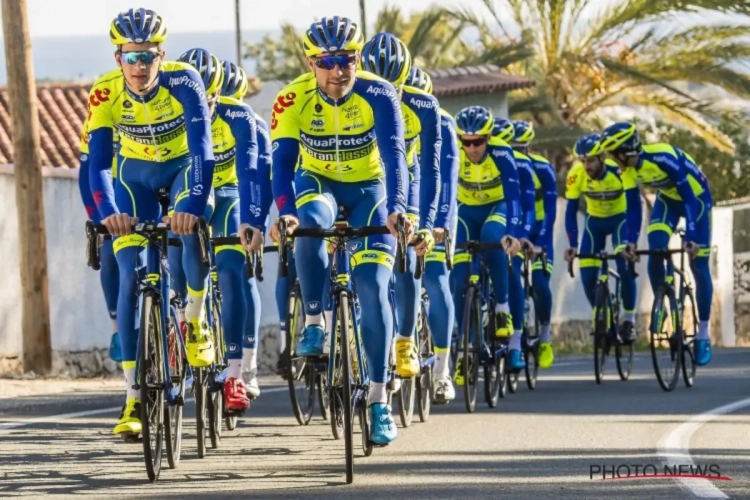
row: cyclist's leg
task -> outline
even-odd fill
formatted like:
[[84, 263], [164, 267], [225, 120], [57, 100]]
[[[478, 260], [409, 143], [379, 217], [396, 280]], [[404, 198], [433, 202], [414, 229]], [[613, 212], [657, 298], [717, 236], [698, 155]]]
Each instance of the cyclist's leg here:
[[[647, 230], [648, 244], [650, 249], [663, 249], [668, 247], [671, 236], [679, 220], [681, 214], [680, 205], [676, 202], [672, 201], [660, 194], [657, 194], [654, 205], [650, 222]], [[649, 256], [648, 261], [648, 275], [652, 290], [656, 290], [664, 283], [666, 275], [665, 261], [663, 257], [659, 256]]]
[[[588, 254], [597, 253], [604, 249], [606, 242], [606, 236], [610, 231], [607, 218], [599, 218], [586, 215], [584, 223], [584, 231], [581, 240], [579, 251], [580, 254]], [[599, 273], [601, 263], [600, 259], [584, 258], [579, 260], [580, 274], [581, 280], [587, 300], [593, 309], [595, 305], [596, 291], [596, 285]]]
[[712, 199], [707, 193], [699, 197], [700, 212], [696, 222], [697, 234], [697, 243], [700, 251], [691, 266], [696, 284], [695, 291], [699, 322], [698, 331], [695, 338], [695, 348], [696, 364], [702, 366], [709, 363], [712, 357], [709, 330], [709, 326], [713, 288], [710, 266], [711, 238], [712, 226], [711, 220], [712, 212]]
[[[297, 262], [304, 262], [304, 266], [297, 269], [305, 311], [305, 327], [298, 345], [297, 354], [303, 356], [320, 356], [323, 352], [324, 337], [322, 307], [322, 297], [325, 285], [327, 267], [329, 259], [324, 240], [316, 238], [300, 238], [295, 241], [295, 258]], [[296, 175], [296, 202], [300, 226], [311, 228], [329, 228], [333, 225], [337, 211], [337, 204], [332, 194], [329, 180], [305, 170], [299, 169]]]
[[110, 342], [109, 353], [110, 358], [116, 362], [122, 362], [121, 348], [117, 326], [117, 303], [119, 287], [119, 271], [116, 258], [114, 254], [112, 238], [108, 237], [104, 239], [100, 248], [100, 280], [109, 316], [112, 322], [113, 332]]
[[[288, 254], [287, 277], [277, 276], [277, 280], [275, 286], [275, 297], [279, 319], [280, 331], [280, 356], [277, 365], [276, 374], [281, 375], [286, 374], [286, 369], [289, 359], [285, 359], [284, 355], [286, 348], [286, 330], [290, 327], [287, 323], [289, 308], [289, 299], [292, 288], [297, 278], [294, 256], [293, 251]], [[244, 345], [244, 347], [252, 347], [249, 345]], [[253, 345], [255, 342], [255, 338], [253, 338]], [[290, 349], [294, 349], [293, 345]]]
[[[623, 310], [623, 319], [620, 329], [620, 334], [621, 340], [630, 342], [635, 341], [636, 337], [635, 323], [636, 319], [636, 281], [627, 264], [623, 258], [617, 258], [616, 262], [618, 273], [620, 276], [620, 286]], [[616, 216], [610, 217], [610, 227], [616, 228], [612, 234], [612, 246], [615, 254], [621, 252], [625, 246], [624, 242], [627, 229], [626, 217], [624, 213]]]
[[[554, 352], [552, 346], [550, 329], [552, 306], [552, 297], [550, 283], [554, 259], [553, 242], [551, 237], [545, 250], [547, 263], [547, 270], [549, 274], [545, 274], [543, 267], [543, 262], [540, 257], [532, 263], [531, 269], [532, 287], [535, 299], [535, 308], [540, 324], [540, 337], [539, 366], [544, 369], [551, 367], [554, 362]], [[535, 244], [544, 222], [538, 220], [532, 239]], [[533, 321], [533, 318], [528, 318], [527, 321]]]
[[[470, 255], [466, 250], [457, 248], [453, 259], [454, 265], [451, 275], [453, 300], [454, 300], [455, 322], [460, 331], [463, 319], [464, 301], [471, 271]], [[466, 205], [459, 202], [457, 219], [456, 244], [465, 243], [469, 241], [478, 241], [481, 227], [492, 207], [491, 205]]]
[[[502, 337], [508, 336], [513, 332], [511, 313], [515, 311], [522, 325], [523, 318], [521, 314], [517, 314], [516, 294], [521, 284], [509, 283], [508, 260], [507, 254], [502, 250], [494, 250], [487, 253], [488, 268], [493, 285], [496, 301], [497, 330], [496, 335]], [[498, 243], [506, 233], [506, 204], [502, 201], [495, 204], [481, 228], [480, 239], [483, 243]], [[509, 297], [509, 289], [512, 285], [513, 297]]]
[[[361, 332], [371, 385], [368, 395], [368, 402], [372, 420], [371, 439], [378, 444], [387, 444], [396, 438], [397, 431], [388, 406], [386, 385], [388, 374], [388, 355], [393, 332], [393, 314], [389, 300], [389, 283], [393, 270], [396, 242], [392, 235], [388, 234], [353, 240], [347, 245], [355, 264], [352, 271], [353, 280], [361, 308]], [[347, 208], [350, 224], [354, 227], [369, 225], [385, 226], [388, 215], [386, 205], [385, 185], [382, 179], [357, 183], [335, 184], [337, 199]]]
[[[187, 284], [187, 299], [185, 308], [186, 324], [186, 342], [188, 363], [197, 367], [209, 366], [214, 360], [214, 346], [206, 322], [205, 299], [208, 286], [209, 269], [200, 261], [200, 243], [197, 233], [188, 235], [181, 237], [183, 247], [182, 262]], [[189, 165], [185, 165], [183, 159], [183, 168], [175, 178], [170, 189], [170, 198], [175, 211], [179, 212], [181, 208], [187, 201], [189, 194], [188, 185]], [[204, 214], [205, 220], [211, 220], [212, 204], [212, 196]]]

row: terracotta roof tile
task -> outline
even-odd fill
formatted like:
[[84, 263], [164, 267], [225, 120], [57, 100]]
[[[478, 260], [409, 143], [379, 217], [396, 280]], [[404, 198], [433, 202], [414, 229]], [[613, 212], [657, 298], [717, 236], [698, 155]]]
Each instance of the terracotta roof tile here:
[[483, 65], [446, 69], [428, 70], [432, 79], [434, 95], [438, 97], [445, 96], [463, 95], [477, 93], [489, 93], [497, 91], [506, 91], [534, 87], [535, 81], [523, 77], [506, 74], [499, 67], [492, 65]]

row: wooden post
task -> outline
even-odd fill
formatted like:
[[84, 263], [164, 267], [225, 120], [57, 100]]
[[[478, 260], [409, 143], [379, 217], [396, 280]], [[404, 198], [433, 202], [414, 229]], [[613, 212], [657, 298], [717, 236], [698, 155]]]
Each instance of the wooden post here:
[[238, 67], [242, 67], [242, 36], [241, 32], [240, 9], [240, 0], [235, 0], [235, 16], [236, 42], [237, 64]]
[[367, 37], [366, 14], [366, 5], [365, 7], [366, 1], [364, 0], [359, 0], [359, 4], [360, 16], [361, 20], [360, 25], [363, 35], [367, 42]]
[[18, 247], [21, 282], [22, 305], [23, 371], [33, 370], [41, 375], [51, 372], [51, 342], [46, 238], [40, 148], [40, 132], [26, 0], [2, 0], [2, 13], [8, 84], [9, 101], [12, 118], [12, 130], [14, 150], [16, 201], [18, 216]]

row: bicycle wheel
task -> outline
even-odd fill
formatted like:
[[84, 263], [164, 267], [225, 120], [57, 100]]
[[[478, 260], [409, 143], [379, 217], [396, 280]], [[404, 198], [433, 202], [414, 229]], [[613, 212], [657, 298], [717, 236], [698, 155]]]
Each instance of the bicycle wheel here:
[[650, 334], [650, 344], [652, 359], [657, 381], [664, 391], [672, 391], [676, 386], [680, 372], [680, 360], [683, 347], [682, 336], [679, 331], [679, 325], [674, 324], [675, 320], [679, 321], [679, 317], [674, 308], [674, 297], [672, 289], [665, 286], [657, 291], [654, 300], [651, 317]]
[[319, 405], [321, 413], [321, 416], [324, 421], [328, 420], [329, 416], [329, 402], [328, 393], [325, 389], [326, 386], [325, 381], [325, 374], [320, 373], [316, 373], [315, 378], [316, 378], [316, 382]]
[[349, 298], [346, 292], [342, 291], [339, 296], [339, 323], [341, 334], [340, 348], [342, 375], [341, 380], [342, 390], [343, 421], [345, 450], [346, 480], [347, 484], [353, 483], [353, 421], [352, 388], [351, 383], [352, 379], [350, 343], [351, 339], [350, 335], [357, 335], [353, 330], [353, 323], [350, 318], [351, 312], [349, 302]]
[[416, 385], [417, 377], [412, 377], [404, 380], [403, 379], [400, 387], [398, 400], [399, 404], [399, 413], [402, 426], [405, 428], [411, 425], [413, 418], [415, 402]]
[[223, 384], [215, 381], [225, 367], [225, 346], [223, 334], [223, 326], [221, 312], [222, 307], [221, 302], [221, 294], [217, 289], [213, 295], [211, 303], [212, 311], [212, 325], [211, 330], [215, 348], [214, 352], [215, 356], [214, 363], [209, 376], [208, 392], [209, 396], [207, 403], [208, 428], [211, 447], [216, 450], [219, 447], [221, 440], [223, 413]]
[[420, 366], [422, 365], [420, 375], [416, 381], [416, 392], [420, 421], [424, 423], [429, 419], [433, 392], [433, 382], [432, 378], [433, 374], [434, 351], [431, 332], [430, 332], [427, 319], [427, 310], [422, 303], [421, 314], [421, 324], [418, 330], [419, 340]]
[[536, 388], [539, 366], [539, 342], [540, 326], [536, 308], [536, 300], [533, 293], [529, 293], [525, 303], [525, 319], [523, 337], [523, 351], [525, 363], [525, 377], [527, 386], [531, 391]]
[[184, 397], [187, 374], [187, 364], [181, 341], [178, 337], [181, 333], [174, 318], [170, 316], [168, 326], [168, 346], [169, 376], [171, 383], [169, 388], [175, 399], [175, 405], [165, 408], [165, 438], [169, 468], [175, 469], [179, 463], [181, 456], [182, 429]]
[[500, 389], [500, 384], [503, 379], [502, 375], [499, 374], [497, 370], [499, 363], [496, 362], [491, 365], [486, 365], [483, 367], [484, 375], [484, 379], [485, 401], [490, 408], [495, 408], [498, 401]]
[[153, 482], [158, 478], [160, 472], [162, 459], [164, 432], [164, 401], [165, 377], [162, 350], [161, 312], [159, 302], [155, 295], [147, 292], [144, 296], [143, 300], [140, 329], [140, 342], [141, 352], [139, 380], [140, 389], [142, 437], [144, 456], [148, 478]]
[[695, 356], [693, 349], [695, 335], [698, 330], [698, 315], [692, 290], [688, 288], [683, 298], [682, 303], [680, 324], [683, 341], [683, 346], [681, 360], [683, 377], [686, 387], [692, 387], [694, 383], [696, 372]]
[[361, 443], [364, 455], [367, 457], [371, 456], [374, 448], [373, 444], [370, 440], [370, 421], [366, 401], [365, 404], [360, 404], [358, 407], [358, 411], [359, 423], [362, 435], [361, 436]]
[[498, 381], [498, 396], [501, 398], [505, 398], [507, 394], [508, 390], [508, 374], [506, 370], [506, 354], [504, 354], [495, 360], [496, 365], [495, 371], [499, 380]]
[[462, 330], [463, 353], [462, 366], [464, 379], [465, 405], [467, 412], [472, 413], [475, 409], [479, 368], [479, 351], [481, 344], [482, 323], [478, 297], [476, 287], [470, 286], [467, 291], [464, 303], [464, 312]]
[[597, 287], [595, 305], [594, 330], [594, 363], [596, 384], [600, 384], [603, 382], [604, 368], [608, 355], [609, 347], [610, 309], [609, 292], [606, 283], [600, 283]]
[[199, 458], [204, 458], [206, 449], [206, 416], [207, 412], [206, 408], [207, 404], [207, 370], [204, 368], [195, 368], [195, 379], [193, 389], [195, 401], [196, 419], [197, 452]]
[[290, 294], [286, 333], [286, 356], [290, 361], [287, 366], [287, 380], [292, 408], [296, 419], [300, 425], [306, 425], [310, 422], [314, 410], [315, 394], [315, 375], [314, 366], [307, 362], [306, 358], [291, 355], [296, 349], [296, 341], [300, 338], [304, 325], [304, 314], [299, 285], [296, 283]]
[[209, 435], [211, 446], [214, 450], [219, 447], [221, 441], [223, 412], [223, 392], [218, 384], [215, 391], [209, 392], [210, 396], [207, 407], [208, 425]]
[[[507, 380], [508, 390], [511, 394], [516, 393], [518, 388], [519, 372], [517, 371], [512, 371], [508, 373]], [[509, 366], [509, 364], [506, 365]]]

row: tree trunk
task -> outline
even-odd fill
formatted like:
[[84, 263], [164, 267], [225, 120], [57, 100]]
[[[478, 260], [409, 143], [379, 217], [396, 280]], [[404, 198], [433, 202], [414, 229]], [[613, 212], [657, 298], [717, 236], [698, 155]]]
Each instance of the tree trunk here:
[[9, 103], [11, 107], [14, 154], [14, 169], [18, 218], [19, 251], [22, 303], [23, 371], [33, 370], [38, 373], [47, 374], [51, 369], [51, 351], [46, 240], [40, 148], [40, 133], [26, 0], [2, 0], [2, 13], [8, 83]]

